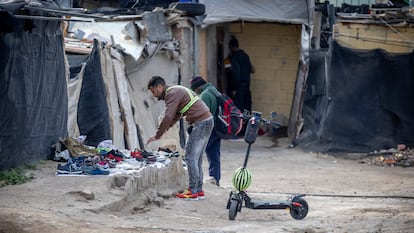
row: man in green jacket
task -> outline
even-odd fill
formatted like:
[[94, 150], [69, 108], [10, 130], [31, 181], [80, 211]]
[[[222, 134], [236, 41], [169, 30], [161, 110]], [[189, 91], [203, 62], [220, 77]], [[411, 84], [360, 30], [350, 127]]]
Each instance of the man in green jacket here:
[[[221, 143], [221, 139], [213, 129], [211, 134], [205, 150], [209, 164], [209, 175], [210, 177], [208, 181], [209, 182], [219, 186], [221, 176], [220, 153]], [[211, 83], [207, 83], [201, 76], [194, 76], [190, 82], [191, 89], [197, 93], [210, 110], [215, 119], [217, 118], [217, 110], [218, 104], [216, 95], [220, 94], [218, 90]]]

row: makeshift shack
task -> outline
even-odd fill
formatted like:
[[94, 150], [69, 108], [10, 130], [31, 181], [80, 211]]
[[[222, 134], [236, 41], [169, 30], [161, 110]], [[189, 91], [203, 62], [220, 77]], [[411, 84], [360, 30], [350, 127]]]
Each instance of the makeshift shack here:
[[177, 9], [155, 9], [151, 12], [134, 15], [122, 15], [111, 13], [107, 15], [62, 10], [53, 2], [40, 1], [36, 3], [17, 2], [12, 4], [0, 4], [1, 18], [0, 46], [4, 52], [1, 58], [1, 93], [0, 110], [2, 108], [0, 142], [0, 166], [1, 170], [51, 157], [52, 147], [60, 138], [86, 136], [85, 144], [95, 146], [101, 141], [110, 139], [117, 148], [138, 149], [156, 149], [161, 145], [176, 150], [181, 150], [185, 142], [184, 122], [172, 128], [161, 140], [144, 148], [144, 140], [154, 134], [164, 107], [163, 103], [155, 100], [145, 86], [152, 75], [163, 76], [169, 84], [187, 84], [193, 73], [193, 26], [191, 17]]
[[[327, 27], [332, 29], [332, 39], [328, 49], [317, 49], [311, 50], [309, 72], [303, 100], [303, 127], [300, 134], [293, 143], [305, 149], [317, 152], [340, 153], [365, 153], [395, 148], [399, 145], [404, 145], [411, 149], [414, 145], [414, 125], [412, 121], [414, 117], [414, 107], [410, 103], [414, 98], [413, 92], [414, 84], [413, 56], [414, 40], [412, 26], [414, 21], [411, 7], [370, 5], [370, 12], [338, 12], [333, 24]], [[329, 17], [329, 11], [323, 8], [319, 8], [325, 17]]]

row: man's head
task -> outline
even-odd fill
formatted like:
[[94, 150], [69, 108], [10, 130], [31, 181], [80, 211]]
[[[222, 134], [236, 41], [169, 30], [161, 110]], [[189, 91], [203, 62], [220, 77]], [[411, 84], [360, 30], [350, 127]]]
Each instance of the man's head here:
[[152, 92], [153, 96], [157, 98], [159, 100], [163, 100], [165, 95], [165, 88], [166, 84], [164, 79], [162, 77], [158, 76], [154, 76], [149, 80], [148, 85], [148, 90], [150, 90]]
[[193, 77], [190, 81], [191, 89], [197, 93], [201, 93], [202, 87], [206, 84], [208, 83], [200, 76], [193, 76]]
[[229, 47], [230, 51], [237, 51], [239, 48], [239, 43], [236, 37], [234, 36], [233, 35], [229, 42]]

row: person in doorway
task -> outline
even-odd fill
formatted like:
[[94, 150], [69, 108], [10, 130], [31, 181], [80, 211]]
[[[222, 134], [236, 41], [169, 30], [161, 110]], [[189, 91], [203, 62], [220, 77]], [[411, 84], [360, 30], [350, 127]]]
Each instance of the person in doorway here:
[[[221, 176], [220, 153], [221, 139], [213, 129], [211, 134], [205, 150], [209, 164], [209, 178], [207, 182], [214, 184], [218, 186], [221, 185], [219, 183]], [[210, 83], [209, 83], [200, 76], [194, 76], [190, 81], [191, 89], [197, 93], [203, 101], [209, 108], [211, 113], [216, 121], [217, 114], [217, 110], [218, 106], [216, 94], [220, 92]]]
[[248, 54], [239, 48], [239, 43], [235, 36], [233, 36], [229, 42], [229, 46], [230, 52], [229, 57], [231, 61], [231, 76], [232, 80], [230, 85], [232, 90], [231, 91], [231, 97], [236, 105], [242, 112], [246, 110], [251, 112], [252, 108], [252, 104], [250, 88], [250, 74], [255, 72], [255, 68], [251, 63]]
[[183, 116], [187, 122], [192, 128], [192, 130], [185, 146], [185, 161], [187, 165], [189, 177], [189, 188], [182, 193], [177, 193], [176, 197], [186, 200], [197, 200], [205, 198], [202, 186], [203, 182], [202, 157], [214, 126], [214, 121], [209, 109], [203, 101], [191, 90], [181, 85], [170, 86], [166, 85], [165, 80], [159, 76], [154, 76], [149, 80], [147, 88], [152, 92], [152, 95], [160, 101], [164, 100], [166, 105], [165, 114], [154, 136], [148, 139], [147, 144], [159, 139], [162, 135]]

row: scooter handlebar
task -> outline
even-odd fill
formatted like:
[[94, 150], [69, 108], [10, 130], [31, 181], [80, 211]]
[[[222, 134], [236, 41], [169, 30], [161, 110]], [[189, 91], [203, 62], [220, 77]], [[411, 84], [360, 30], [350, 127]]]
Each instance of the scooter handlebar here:
[[[261, 112], [253, 111], [251, 113], [247, 111], [244, 111], [242, 114], [242, 118], [247, 121], [248, 121], [250, 118], [255, 117], [255, 119], [266, 125], [269, 125], [275, 128], [279, 128], [283, 125], [282, 124], [276, 121], [271, 120], [263, 118], [262, 119], [262, 114]], [[275, 111], [274, 113], [273, 111], [271, 115], [273, 119], [276, 115]]]

